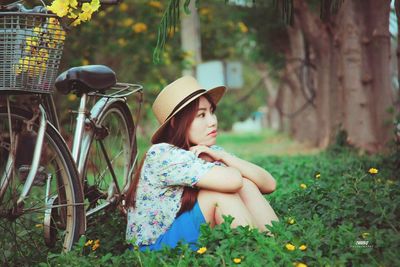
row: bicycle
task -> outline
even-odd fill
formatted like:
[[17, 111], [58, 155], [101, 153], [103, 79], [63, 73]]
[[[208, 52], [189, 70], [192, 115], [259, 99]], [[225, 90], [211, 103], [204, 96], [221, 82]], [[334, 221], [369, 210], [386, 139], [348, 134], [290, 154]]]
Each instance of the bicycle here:
[[[86, 218], [109, 207], [123, 207], [124, 192], [128, 188], [136, 165], [137, 155], [136, 131], [143, 98], [143, 87], [137, 84], [117, 83], [115, 74], [110, 68], [100, 65], [84, 66], [72, 68], [64, 72], [56, 78], [61, 57], [65, 32], [56, 16], [47, 12], [42, 6], [27, 11], [21, 4], [6, 6], [6, 10], [0, 10], [0, 84], [0, 115], [0, 245], [1, 249], [0, 256], [2, 264], [37, 261], [49, 251], [59, 252], [71, 250], [72, 246], [86, 230]], [[71, 152], [62, 135], [52, 94], [54, 89], [53, 84], [63, 94], [74, 93], [80, 98]], [[137, 96], [136, 120], [133, 121], [131, 112], [127, 104], [127, 98], [130, 94]], [[24, 58], [34, 52], [40, 55], [35, 60]], [[90, 102], [94, 103], [89, 113], [87, 106]], [[22, 103], [17, 101], [22, 95], [26, 101]]]

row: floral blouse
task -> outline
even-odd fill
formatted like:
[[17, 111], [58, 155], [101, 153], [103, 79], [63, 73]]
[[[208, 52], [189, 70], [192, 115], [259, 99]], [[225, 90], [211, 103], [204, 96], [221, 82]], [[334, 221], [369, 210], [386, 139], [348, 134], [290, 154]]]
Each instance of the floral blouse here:
[[[142, 169], [136, 195], [136, 209], [131, 208], [128, 210], [126, 238], [127, 242], [139, 245], [149, 245], [154, 243], [159, 236], [166, 232], [173, 222], [181, 205], [181, 197], [185, 186], [193, 187], [207, 171], [208, 171], [214, 166], [223, 164], [219, 162], [207, 162], [197, 157], [193, 152], [182, 149], [166, 143], [160, 143], [152, 146], [147, 153]], [[210, 147], [216, 150], [222, 150], [222, 148], [215, 146]]]

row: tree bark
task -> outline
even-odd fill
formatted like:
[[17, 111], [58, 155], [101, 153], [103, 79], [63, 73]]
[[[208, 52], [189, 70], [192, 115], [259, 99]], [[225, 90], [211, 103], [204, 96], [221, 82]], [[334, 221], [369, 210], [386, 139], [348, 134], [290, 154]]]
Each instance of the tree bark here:
[[[367, 47], [368, 53], [369, 64], [372, 68], [372, 92], [370, 95], [371, 99], [371, 110], [373, 113], [375, 135], [377, 139], [376, 146], [376, 150], [381, 150], [390, 139], [392, 135], [392, 129], [393, 115], [387, 111], [393, 106], [393, 92], [391, 80], [390, 48], [389, 18], [390, 12], [390, 0], [369, 0], [366, 8], [364, 8], [367, 28], [367, 35], [371, 42]], [[359, 6], [365, 5], [365, 1], [357, 0]]]
[[278, 91], [276, 87], [273, 83], [267, 66], [264, 64], [258, 64], [257, 69], [262, 79], [264, 86], [266, 89], [266, 98], [265, 100], [267, 108], [266, 120], [265, 126], [274, 130], [281, 130], [281, 124], [280, 126], [281, 121], [279, 117], [280, 115], [276, 105], [276, 100], [278, 95]]
[[[397, 38], [397, 49], [396, 53], [397, 59], [397, 74], [398, 86], [400, 86], [400, 39], [398, 35]], [[395, 0], [395, 9], [397, 20], [397, 28], [399, 32], [400, 26], [400, 0]], [[400, 101], [400, 90], [398, 90], [397, 101]]]
[[369, 151], [374, 151], [376, 144], [376, 137], [374, 134], [374, 122], [371, 110], [371, 104], [369, 100], [369, 95], [371, 91], [370, 80], [370, 75], [369, 64], [362, 64], [366, 57], [363, 53], [362, 39], [363, 39], [362, 15], [360, 11], [356, 11], [355, 1], [345, 1], [339, 14], [340, 24], [338, 31], [338, 37], [340, 45], [342, 77], [341, 82], [344, 89], [343, 105], [344, 111], [343, 123], [348, 135], [348, 142], [355, 146], [363, 148]]
[[[193, 63], [195, 65], [199, 64], [202, 60], [201, 53], [201, 45], [200, 26], [200, 22], [197, 10], [195, 6], [195, 1], [191, 1], [189, 5], [190, 14], [185, 14], [187, 13], [182, 12], [181, 25], [181, 38], [182, 50], [185, 54], [186, 60]], [[188, 68], [183, 70], [183, 75], [194, 75], [193, 68]]]
[[304, 36], [300, 28], [300, 24], [297, 15], [295, 15], [293, 27], [288, 27], [288, 33], [290, 44], [290, 57], [287, 61], [287, 78], [292, 87], [293, 97], [290, 114], [287, 114], [290, 120], [291, 135], [297, 140], [302, 142], [306, 142], [314, 146], [318, 145], [318, 130], [316, 110], [314, 104], [313, 94], [308, 93], [312, 90], [307, 82], [310, 74], [311, 74], [311, 67], [307, 64], [309, 60], [308, 60], [307, 56], [310, 52], [305, 44]]
[[333, 129], [332, 114], [331, 116], [332, 109], [331, 104], [334, 99], [330, 99], [330, 90], [334, 90], [337, 88], [332, 88], [331, 81], [332, 44], [332, 38], [325, 24], [315, 15], [311, 13], [306, 2], [303, 0], [293, 1], [294, 5], [294, 10], [299, 19], [301, 29], [305, 38], [312, 48], [315, 53], [315, 62], [317, 75], [316, 84], [317, 89], [315, 102], [317, 114], [317, 120], [319, 136], [317, 141], [319, 147], [326, 148], [331, 142], [332, 144], [334, 134], [332, 130]]

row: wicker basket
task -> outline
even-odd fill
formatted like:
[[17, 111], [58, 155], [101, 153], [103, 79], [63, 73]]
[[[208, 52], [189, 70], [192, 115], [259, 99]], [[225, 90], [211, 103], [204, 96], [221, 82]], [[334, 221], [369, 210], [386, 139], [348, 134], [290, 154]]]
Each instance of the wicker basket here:
[[39, 93], [52, 93], [54, 82], [57, 76], [66, 34], [55, 15], [35, 13], [9, 12], [0, 13], [0, 93], [7, 91], [9, 93], [20, 91]]

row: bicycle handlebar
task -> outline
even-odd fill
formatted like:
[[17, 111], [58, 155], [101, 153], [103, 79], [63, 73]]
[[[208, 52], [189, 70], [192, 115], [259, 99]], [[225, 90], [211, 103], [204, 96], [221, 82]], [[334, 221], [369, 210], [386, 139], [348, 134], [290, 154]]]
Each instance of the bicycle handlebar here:
[[[4, 5], [0, 5], [0, 11], [11, 12], [33, 13], [47, 13], [47, 8], [44, 6], [35, 6], [35, 7], [31, 9], [27, 9], [24, 5], [18, 2], [17, 2], [13, 4]], [[123, 1], [121, 0], [100, 0], [100, 4], [103, 5], [116, 5]], [[83, 3], [87, 3], [91, 1], [89, 0], [78, 0], [78, 2]]]
[[47, 11], [46, 7], [42, 6], [35, 6], [35, 7], [31, 9], [27, 9], [23, 4], [17, 3], [15, 4], [8, 5], [6, 6], [2, 6], [0, 10], [8, 12], [13, 12], [32, 13], [46, 13]]

